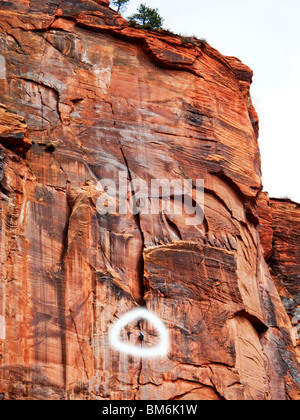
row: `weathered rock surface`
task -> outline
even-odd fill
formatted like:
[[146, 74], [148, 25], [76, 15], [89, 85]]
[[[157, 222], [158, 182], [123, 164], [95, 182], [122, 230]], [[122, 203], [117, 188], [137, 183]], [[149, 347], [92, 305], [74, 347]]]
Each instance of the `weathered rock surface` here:
[[[25, 156], [18, 156], [16, 150], [0, 139], [1, 147], [0, 337], [0, 391], [9, 399], [300, 399], [300, 381], [294, 329], [279, 296], [261, 250], [258, 232], [257, 196], [261, 189], [260, 154], [258, 144], [258, 118], [250, 98], [251, 70], [236, 58], [223, 56], [207, 44], [184, 45], [180, 37], [163, 32], [153, 33], [133, 28], [108, 6], [108, 1], [77, 0], [47, 1], [20, 0], [16, 2], [0, 2], [0, 54], [4, 57], [5, 77], [0, 80], [0, 102], [24, 118], [14, 117], [18, 122], [10, 133], [11, 139], [21, 131], [33, 144]], [[197, 226], [188, 226], [184, 216], [148, 215], [98, 214], [96, 203], [100, 193], [97, 187], [97, 180], [107, 178], [118, 181], [121, 170], [131, 179], [205, 179], [205, 219]], [[139, 305], [145, 305], [165, 322], [172, 339], [168, 357], [144, 360], [121, 354], [110, 346], [108, 332], [118, 318]], [[139, 327], [131, 324], [123, 337], [138, 345]], [[156, 340], [152, 328], [143, 324], [148, 346]], [[0, 133], [6, 130], [8, 114], [4, 120], [0, 118]], [[265, 255], [271, 253], [266, 239]], [[128, 206], [133, 205], [129, 194]]]
[[259, 230], [262, 244], [264, 249], [271, 250], [265, 257], [270, 267], [272, 276], [280, 295], [281, 299], [294, 327], [294, 339], [297, 343], [297, 356], [300, 361], [300, 205], [287, 199], [269, 199], [266, 194], [261, 194], [258, 203], [260, 222]]
[[17, 115], [12, 111], [8, 110], [6, 106], [0, 104], [0, 143], [17, 154], [24, 155], [30, 148], [32, 144], [30, 140], [26, 138], [27, 126], [25, 123], [25, 118]]

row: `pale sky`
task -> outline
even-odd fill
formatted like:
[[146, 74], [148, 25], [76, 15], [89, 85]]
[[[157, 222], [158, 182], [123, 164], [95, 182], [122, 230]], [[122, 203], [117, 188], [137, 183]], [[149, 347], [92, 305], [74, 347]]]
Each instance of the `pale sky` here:
[[288, 197], [300, 203], [299, 173], [300, 161], [300, 61], [300, 0], [144, 0], [131, 0], [125, 17], [133, 14], [142, 2], [151, 7], [157, 8], [165, 20], [164, 27], [175, 32], [207, 39], [210, 45], [225, 55], [236, 56], [254, 70], [254, 82], [251, 89], [252, 97], [260, 118], [260, 145], [262, 156], [264, 190], [269, 192], [271, 197]]

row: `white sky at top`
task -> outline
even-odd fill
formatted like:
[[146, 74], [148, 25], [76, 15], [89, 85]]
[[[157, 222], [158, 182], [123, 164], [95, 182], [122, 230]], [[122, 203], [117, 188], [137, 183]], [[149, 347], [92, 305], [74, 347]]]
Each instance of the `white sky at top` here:
[[262, 156], [264, 190], [269, 192], [272, 197], [289, 197], [300, 203], [299, 173], [300, 163], [300, 131], [299, 127], [300, 115], [300, 0], [294, 0], [183, 0], [131, 0], [128, 8], [124, 15], [126, 17], [134, 13], [139, 5], [143, 2], [149, 6], [157, 8], [165, 20], [164, 27], [174, 32], [206, 39], [210, 45], [225, 55], [236, 56], [254, 70], [254, 82], [251, 89], [252, 98], [260, 117], [260, 145]]

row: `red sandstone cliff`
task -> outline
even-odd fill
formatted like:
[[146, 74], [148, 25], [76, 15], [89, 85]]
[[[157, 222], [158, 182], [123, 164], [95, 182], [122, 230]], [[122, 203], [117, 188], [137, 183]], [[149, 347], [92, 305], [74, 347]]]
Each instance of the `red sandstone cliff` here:
[[258, 202], [258, 211], [260, 219], [260, 224], [258, 228], [260, 234], [262, 246], [265, 252], [265, 257], [270, 267], [272, 277], [277, 288], [282, 301], [294, 327], [294, 340], [297, 344], [296, 353], [299, 361], [300, 359], [300, 257], [300, 205], [290, 200], [269, 198], [267, 194], [264, 193], [260, 195]]
[[[0, 392], [8, 399], [300, 399], [299, 365], [296, 356], [298, 315], [299, 250], [299, 206], [265, 198], [258, 200], [261, 184], [260, 154], [258, 144], [258, 119], [249, 94], [253, 72], [236, 58], [223, 56], [207, 44], [183, 44], [180, 37], [163, 32], [154, 33], [132, 28], [102, 0], [20, 0], [0, 4], [0, 52], [4, 66], [0, 83], [1, 198], [0, 301]], [[199, 227], [187, 226], [183, 217], [114, 215], [100, 216], [96, 208], [98, 179], [118, 179], [119, 170], [127, 172], [129, 178], [154, 179], [205, 179], [205, 219]], [[164, 321], [170, 333], [171, 347], [167, 357], [145, 360], [124, 355], [111, 348], [107, 334], [117, 318], [143, 303]], [[135, 325], [129, 325], [126, 338], [137, 343], [138, 330]], [[282, 304], [280, 297], [293, 300], [293, 309]], [[146, 324], [143, 328], [148, 337], [152, 331]]]

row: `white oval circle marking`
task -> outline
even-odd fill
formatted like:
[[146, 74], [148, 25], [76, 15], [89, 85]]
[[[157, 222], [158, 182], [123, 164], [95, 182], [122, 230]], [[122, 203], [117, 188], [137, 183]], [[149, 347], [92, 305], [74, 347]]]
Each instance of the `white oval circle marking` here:
[[[157, 357], [162, 357], [167, 355], [169, 350], [169, 335], [167, 329], [161, 320], [155, 315], [146, 309], [135, 309], [121, 317], [113, 326], [110, 332], [110, 341], [112, 346], [117, 350], [123, 353], [126, 353], [130, 355], [144, 358]], [[159, 334], [160, 341], [158, 345], [154, 347], [145, 348], [132, 345], [125, 343], [120, 340], [120, 332], [126, 325], [135, 320], [139, 320], [140, 319], [148, 320], [156, 329]]]

